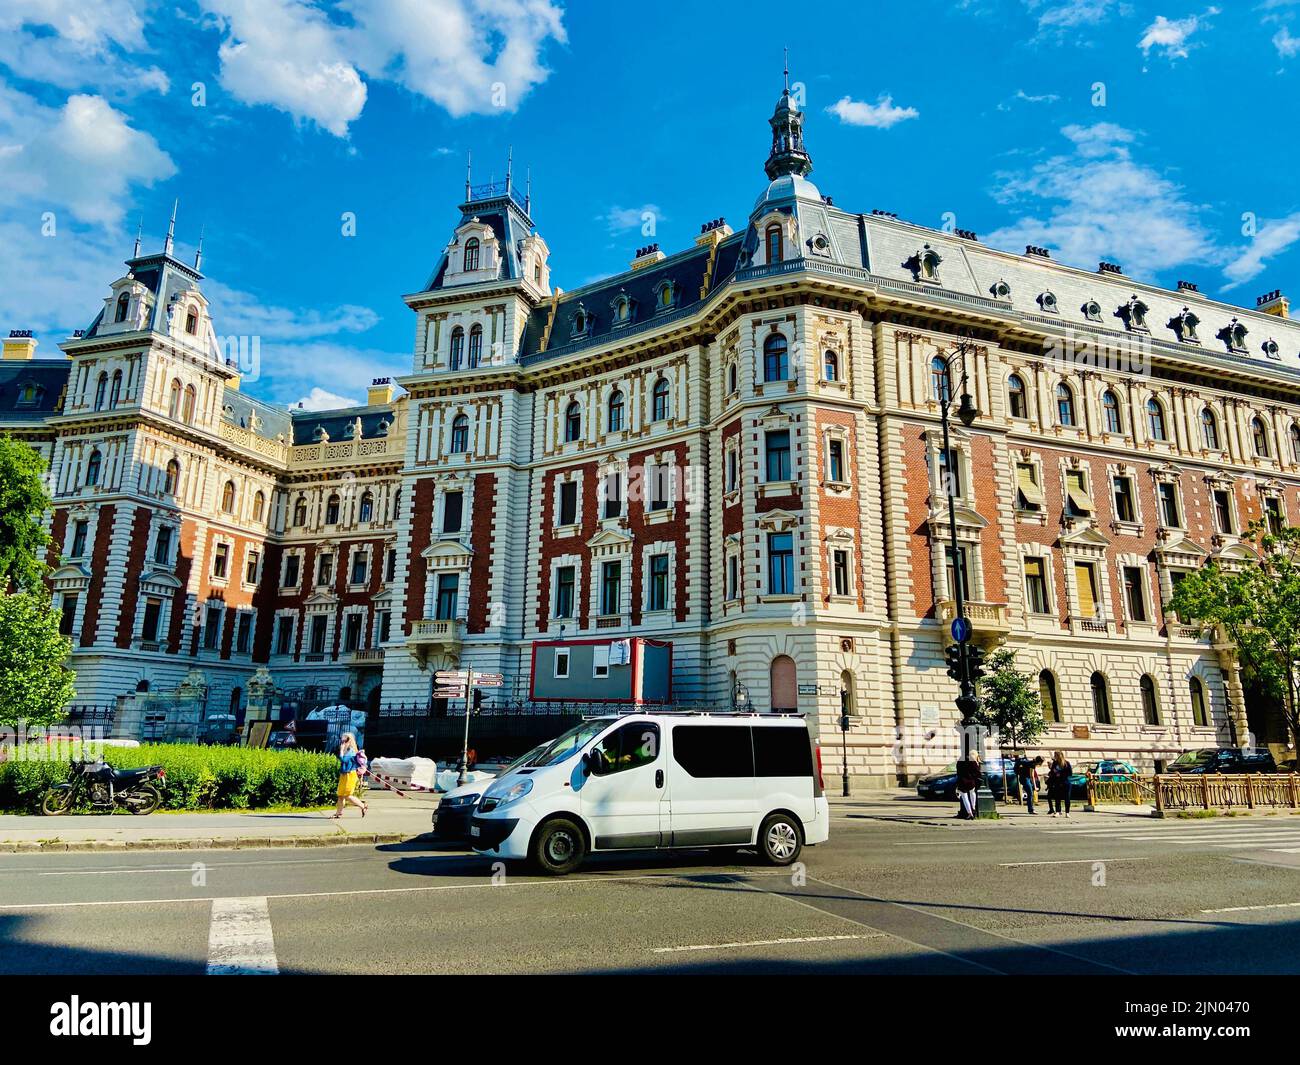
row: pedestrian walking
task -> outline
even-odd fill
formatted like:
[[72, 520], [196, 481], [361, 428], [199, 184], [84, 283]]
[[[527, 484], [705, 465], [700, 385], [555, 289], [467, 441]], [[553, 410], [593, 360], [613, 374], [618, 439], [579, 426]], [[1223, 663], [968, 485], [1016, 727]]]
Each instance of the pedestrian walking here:
[[959, 806], [958, 817], [962, 819], [976, 819], [976, 798], [978, 789], [984, 780], [978, 752], [972, 749], [968, 758], [958, 761], [956, 765]]
[[1043, 756], [1037, 756], [1032, 761], [1027, 757], [1023, 757], [1017, 761], [1017, 779], [1029, 814], [1036, 814], [1035, 805], [1040, 778], [1039, 773], [1039, 767], [1045, 765]]
[[366, 803], [357, 798], [355, 794], [358, 780], [358, 749], [354, 735], [350, 732], [345, 732], [341, 738], [339, 753], [340, 765], [336, 812], [332, 815], [332, 819], [341, 819], [346, 803], [360, 807], [363, 819], [368, 808]]
[[1058, 750], [1054, 752], [1048, 774], [1047, 786], [1049, 805], [1049, 817], [1070, 816], [1072, 766], [1062, 751]]

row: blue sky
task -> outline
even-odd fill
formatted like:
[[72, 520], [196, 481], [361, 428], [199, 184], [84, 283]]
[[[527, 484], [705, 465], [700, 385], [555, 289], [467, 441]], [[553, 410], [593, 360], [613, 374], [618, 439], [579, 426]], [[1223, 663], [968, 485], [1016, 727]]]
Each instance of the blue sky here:
[[[90, 323], [143, 221], [146, 250], [159, 246], [173, 199], [179, 197], [178, 247], [189, 256], [203, 226], [205, 274], [219, 333], [260, 336], [261, 372], [246, 388], [276, 402], [359, 400], [370, 377], [407, 370], [415, 323], [399, 297], [422, 287], [458, 217], [467, 151], [473, 150], [475, 181], [501, 176], [512, 144], [517, 178], [532, 169], [535, 223], [551, 248], [552, 280], [567, 289], [623, 269], [637, 247], [656, 239], [668, 253], [689, 245], [704, 221], [722, 215], [738, 227], [763, 186], [769, 115], [780, 92], [782, 47], [788, 45], [819, 188], [847, 210], [887, 209], [920, 224], [954, 223], [999, 246], [1048, 245], [1061, 260], [1090, 269], [1107, 257], [1137, 277], [1171, 286], [1185, 277], [1218, 297], [1247, 304], [1274, 287], [1300, 294], [1300, 151], [1291, 132], [1300, 86], [1300, 0], [1207, 3], [1104, 0], [917, 0], [909, 4], [830, 0], [796, 9], [786, 2], [636, 4], [570, 0], [4, 0], [0, 23], [0, 328], [35, 328], [47, 356], [70, 330]], [[356, 215], [355, 236], [343, 235], [344, 213]]]

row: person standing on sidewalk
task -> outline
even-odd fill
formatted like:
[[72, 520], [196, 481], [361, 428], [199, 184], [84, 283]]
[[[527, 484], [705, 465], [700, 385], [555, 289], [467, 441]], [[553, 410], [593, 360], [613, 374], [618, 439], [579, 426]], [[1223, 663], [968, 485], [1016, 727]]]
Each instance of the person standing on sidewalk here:
[[1048, 772], [1048, 781], [1047, 785], [1049, 804], [1049, 815], [1053, 817], [1060, 816], [1069, 817], [1072, 765], [1065, 757], [1063, 751], [1058, 750], [1054, 752], [1051, 766]]
[[1035, 804], [1039, 783], [1039, 767], [1045, 763], [1041, 755], [1036, 757], [1031, 761], [1027, 756], [1017, 762], [1017, 772], [1018, 782], [1029, 814], [1035, 814]]
[[972, 749], [969, 758], [956, 762], [957, 781], [956, 785], [959, 802], [958, 817], [962, 819], [976, 819], [976, 799], [978, 789], [982, 783], [982, 769], [978, 752]]
[[332, 815], [332, 819], [341, 819], [346, 803], [360, 807], [364, 819], [368, 805], [356, 797], [358, 760], [357, 756], [358, 750], [355, 738], [352, 733], [348, 732], [342, 735], [339, 751], [340, 765], [336, 812]]

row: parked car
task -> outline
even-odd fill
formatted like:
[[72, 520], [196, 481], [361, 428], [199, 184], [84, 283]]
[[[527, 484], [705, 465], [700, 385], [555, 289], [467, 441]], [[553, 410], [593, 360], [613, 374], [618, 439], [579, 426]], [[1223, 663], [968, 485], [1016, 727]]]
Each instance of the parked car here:
[[1260, 748], [1226, 749], [1206, 748], [1183, 753], [1169, 766], [1168, 771], [1174, 773], [1204, 774], [1209, 773], [1237, 774], [1248, 773], [1276, 773], [1278, 769], [1271, 751]]
[[1077, 800], [1087, 800], [1087, 777], [1090, 773], [1095, 780], [1106, 782], [1122, 781], [1138, 775], [1136, 767], [1126, 761], [1110, 759], [1104, 759], [1087, 766], [1085, 772], [1071, 774], [1071, 798]]
[[520, 766], [498, 778], [485, 792], [469, 826], [472, 847], [486, 858], [527, 859], [544, 873], [561, 876], [577, 869], [590, 853], [698, 848], [755, 849], [766, 863], [785, 867], [796, 861], [803, 847], [825, 842], [829, 835], [829, 812], [822, 781], [820, 754], [803, 718], [791, 715], [646, 713], [590, 718], [566, 732]]
[[[957, 796], [956, 785], [957, 779], [955, 763], [950, 763], [938, 773], [921, 778], [917, 784], [917, 793], [919, 798], [930, 800], [956, 801]], [[996, 799], [1001, 800], [1003, 796], [1004, 781], [1003, 774], [1003, 758], [993, 758], [983, 762], [985, 782]], [[1005, 759], [1007, 790], [1013, 799], [1020, 800], [1020, 787], [1015, 775], [1015, 759]], [[1040, 790], [1045, 784], [1040, 783]]]
[[[432, 835], [441, 840], [468, 840], [472, 816], [480, 801], [482, 795], [495, 777], [470, 782], [450, 790], [442, 796], [432, 818]], [[542, 751], [547, 745], [543, 744], [520, 756], [503, 768], [497, 776], [504, 776]]]

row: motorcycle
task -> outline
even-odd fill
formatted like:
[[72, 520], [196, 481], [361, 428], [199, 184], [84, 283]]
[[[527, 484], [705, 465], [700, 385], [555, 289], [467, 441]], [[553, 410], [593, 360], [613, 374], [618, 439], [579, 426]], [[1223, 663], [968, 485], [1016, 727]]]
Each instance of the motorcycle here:
[[83, 796], [94, 809], [111, 811], [119, 805], [135, 815], [146, 815], [156, 811], [162, 800], [161, 788], [166, 784], [165, 768], [159, 765], [130, 769], [116, 769], [101, 761], [93, 762], [72, 760], [70, 777], [66, 783], [52, 786], [43, 797], [41, 808], [43, 814], [53, 816], [65, 814], [75, 808]]

